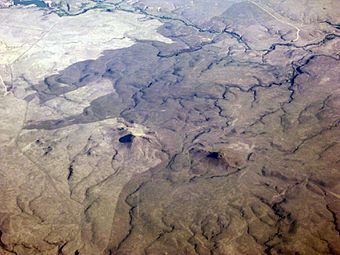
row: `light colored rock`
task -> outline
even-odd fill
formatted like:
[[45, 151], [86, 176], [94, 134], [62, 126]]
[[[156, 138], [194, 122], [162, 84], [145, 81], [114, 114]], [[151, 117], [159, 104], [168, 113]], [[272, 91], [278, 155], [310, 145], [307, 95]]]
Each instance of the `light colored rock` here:
[[10, 10], [4, 9], [0, 10], [0, 16], [6, 16], [6, 19], [0, 20], [1, 31], [0, 36], [0, 65], [11, 65], [13, 70], [14, 77], [25, 76], [25, 78], [34, 83], [41, 81], [45, 76], [53, 74], [72, 64], [80, 61], [98, 58], [103, 51], [127, 47], [133, 45], [135, 39], [142, 40], [156, 40], [168, 43], [172, 43], [170, 39], [164, 37], [155, 31], [162, 24], [155, 20], [141, 20], [142, 15], [123, 12], [118, 11], [113, 13], [97, 10], [93, 10], [78, 16], [71, 16], [59, 17], [55, 14], [48, 14], [44, 11], [33, 8], [13, 8]]

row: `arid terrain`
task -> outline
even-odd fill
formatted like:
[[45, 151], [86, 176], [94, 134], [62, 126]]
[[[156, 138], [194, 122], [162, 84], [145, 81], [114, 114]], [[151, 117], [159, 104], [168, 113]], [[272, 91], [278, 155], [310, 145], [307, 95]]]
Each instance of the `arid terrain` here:
[[280, 255], [299, 255], [340, 254], [340, 2], [336, 0], [248, 0], [96, 0], [9, 1], [0, 0], [0, 255]]

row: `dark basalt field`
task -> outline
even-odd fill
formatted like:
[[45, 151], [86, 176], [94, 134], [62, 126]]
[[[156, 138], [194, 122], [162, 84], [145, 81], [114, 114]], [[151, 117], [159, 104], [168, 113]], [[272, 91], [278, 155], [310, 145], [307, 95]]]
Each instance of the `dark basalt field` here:
[[[67, 254], [96, 255], [183, 254], [218, 255], [293, 254], [291, 255], [340, 254], [340, 97], [339, 26], [334, 6], [340, 7], [336, 1], [308, 1], [305, 9], [294, 10], [294, 6], [262, 1], [147, 1], [123, 2], [107, 7], [113, 14], [116, 10], [143, 14], [145, 19], [156, 19], [162, 23], [157, 32], [172, 40], [171, 44], [153, 40], [137, 40], [129, 47], [104, 51], [99, 58], [77, 62], [38, 82], [30, 85], [31, 95], [24, 98], [27, 103], [37, 102], [42, 107], [59, 98], [72, 101], [67, 95], [82, 88], [109, 80], [113, 88], [112, 92], [95, 98], [79, 113], [62, 117], [36, 119], [27, 117], [15, 144], [24, 153], [14, 159], [14, 154], [1, 164], [1, 173], [9, 171], [10, 161], [17, 160], [19, 169], [41, 168], [42, 177], [31, 175], [31, 179], [13, 194], [20, 209], [17, 213], [10, 212], [9, 205], [0, 206], [0, 254]], [[0, 153], [10, 155], [9, 147], [4, 146]]]

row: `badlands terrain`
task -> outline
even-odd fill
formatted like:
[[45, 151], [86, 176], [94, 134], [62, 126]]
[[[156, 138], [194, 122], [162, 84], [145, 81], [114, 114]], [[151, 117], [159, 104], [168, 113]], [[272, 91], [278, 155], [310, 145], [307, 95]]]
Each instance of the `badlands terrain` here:
[[340, 2], [336, 0], [248, 0], [89, 0], [17, 1], [0, 0], [0, 255], [262, 255], [299, 255], [340, 254], [340, 21]]

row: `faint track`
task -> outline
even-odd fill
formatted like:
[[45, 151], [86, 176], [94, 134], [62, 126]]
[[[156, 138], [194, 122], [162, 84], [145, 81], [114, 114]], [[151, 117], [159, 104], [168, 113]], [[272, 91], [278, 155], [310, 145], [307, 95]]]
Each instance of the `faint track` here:
[[25, 51], [10, 63], [10, 65], [11, 65], [15, 64], [18, 60], [25, 56], [28, 52], [42, 40], [43, 40], [45, 36], [49, 34], [55, 27], [59, 22], [57, 22], [50, 27], [52, 28], [50, 28], [46, 31], [44, 31], [40, 37]]
[[265, 7], [251, 0], [247, 0], [250, 2], [255, 5], [259, 8], [264, 11], [278, 21], [289, 26], [293, 27], [296, 31], [296, 37], [293, 41], [292, 39], [293, 42], [298, 41], [300, 37], [300, 33], [301, 29], [295, 25], [291, 23], [284, 20], [285, 19], [280, 18], [274, 14], [273, 13], [274, 11], [269, 9], [268, 7]]

